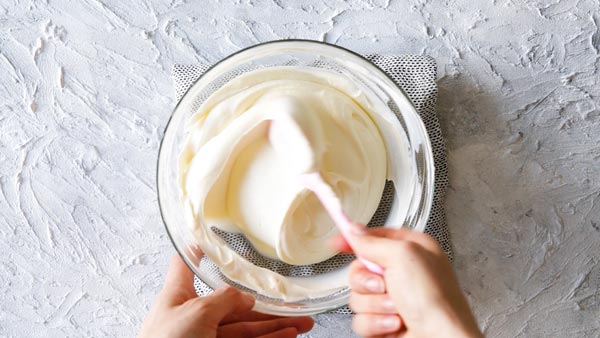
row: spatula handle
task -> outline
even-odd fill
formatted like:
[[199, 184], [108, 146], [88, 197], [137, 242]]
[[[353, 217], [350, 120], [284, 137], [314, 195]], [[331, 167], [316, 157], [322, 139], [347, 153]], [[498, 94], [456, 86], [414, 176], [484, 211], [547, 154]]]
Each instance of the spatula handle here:
[[[357, 224], [351, 221], [343, 211], [341, 202], [335, 193], [327, 183], [322, 178], [319, 172], [314, 172], [300, 175], [300, 182], [308, 189], [314, 192], [330, 216], [331, 217], [350, 246], [352, 246], [351, 236], [352, 238], [351, 229], [358, 226]], [[358, 259], [364, 264], [367, 269], [376, 274], [380, 275], [384, 275], [384, 270], [381, 266], [358, 255]]]

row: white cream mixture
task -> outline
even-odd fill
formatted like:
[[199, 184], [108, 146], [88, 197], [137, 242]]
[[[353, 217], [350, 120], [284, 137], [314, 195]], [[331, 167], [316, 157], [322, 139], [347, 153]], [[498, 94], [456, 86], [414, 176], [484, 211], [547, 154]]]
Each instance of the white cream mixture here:
[[180, 158], [180, 184], [186, 209], [200, 247], [229, 278], [261, 293], [275, 298], [296, 299], [320, 296], [346, 284], [343, 278], [333, 278], [319, 290], [312, 285], [255, 266], [237, 254], [209, 229], [214, 226], [227, 231], [242, 232], [261, 254], [293, 265], [304, 265], [320, 262], [337, 254], [326, 244], [338, 231], [315, 195], [300, 185], [297, 176], [303, 161], [293, 162], [274, 149], [268, 138], [269, 122], [281, 114], [311, 114], [310, 122], [300, 125], [310, 144], [311, 153], [297, 156], [312, 156], [326, 182], [330, 184], [339, 197], [348, 216], [358, 222], [367, 223], [373, 215], [380, 201], [388, 170], [387, 154], [383, 139], [370, 113], [372, 106], [367, 97], [344, 77], [327, 70], [311, 70], [292, 67], [283, 67], [249, 72], [231, 81], [208, 98], [189, 122], [188, 137]]

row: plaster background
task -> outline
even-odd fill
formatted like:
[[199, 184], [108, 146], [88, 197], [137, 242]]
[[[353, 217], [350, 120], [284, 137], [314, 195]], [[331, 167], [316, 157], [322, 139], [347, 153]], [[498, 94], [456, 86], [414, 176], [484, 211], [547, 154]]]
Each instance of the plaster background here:
[[[336, 43], [362, 53], [405, 53], [428, 54], [438, 60], [440, 93], [438, 109], [448, 146], [450, 182], [446, 211], [455, 249], [455, 266], [481, 326], [488, 337], [599, 337], [600, 329], [600, 4], [597, 0], [491, 1], [448, 0], [292, 1], [287, 0], [131, 1], [16, 1], [0, 0], [0, 286], [0, 337], [133, 337], [163, 280], [169, 257], [174, 253], [160, 220], [155, 189], [156, 156], [162, 132], [175, 101], [170, 72], [172, 63], [211, 63], [250, 44], [280, 38], [309, 38]], [[320, 315], [310, 337], [351, 337], [348, 319]]]

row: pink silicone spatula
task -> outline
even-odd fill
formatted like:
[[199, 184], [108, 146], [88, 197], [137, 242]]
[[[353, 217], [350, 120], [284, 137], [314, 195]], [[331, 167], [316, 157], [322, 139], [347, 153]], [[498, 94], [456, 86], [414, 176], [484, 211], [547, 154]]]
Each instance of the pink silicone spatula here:
[[[329, 184], [325, 182], [318, 169], [317, 158], [315, 151], [305, 133], [310, 132], [313, 139], [317, 139], [322, 136], [320, 123], [309, 113], [303, 112], [297, 109], [286, 109], [285, 113], [274, 115], [269, 128], [269, 138], [275, 150], [286, 156], [292, 167], [297, 168], [299, 182], [316, 195], [348, 243], [352, 247], [352, 232], [363, 231], [363, 226], [351, 221], [343, 211], [341, 202]], [[380, 266], [358, 255], [359, 260], [373, 273], [383, 275], [384, 269]]]

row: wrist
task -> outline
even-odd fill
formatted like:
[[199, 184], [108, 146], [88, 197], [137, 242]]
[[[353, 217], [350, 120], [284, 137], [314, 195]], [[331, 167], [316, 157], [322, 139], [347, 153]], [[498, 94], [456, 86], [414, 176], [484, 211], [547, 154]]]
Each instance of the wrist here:
[[484, 338], [483, 334], [481, 333], [479, 329], [474, 329], [466, 330], [462, 329], [464, 330], [460, 330], [455, 334], [451, 335], [452, 337], [469, 338]]
[[474, 329], [461, 327], [457, 326], [449, 326], [451, 327], [446, 326], [440, 327], [439, 324], [433, 333], [430, 329], [426, 336], [430, 337], [455, 338], [485, 338], [478, 329]]
[[484, 338], [484, 336], [481, 332], [474, 318], [470, 314], [462, 316], [454, 311], [449, 313], [441, 313], [435, 314], [431, 313], [431, 319], [433, 319], [432, 323], [437, 323], [437, 325], [431, 325], [430, 327], [436, 327], [436, 332], [430, 332], [433, 336], [437, 336], [451, 338]]
[[452, 328], [447, 332], [451, 333], [446, 337], [472, 338], [484, 338], [484, 337], [480, 330], [475, 323], [469, 324], [462, 322], [457, 325], [453, 325]]

